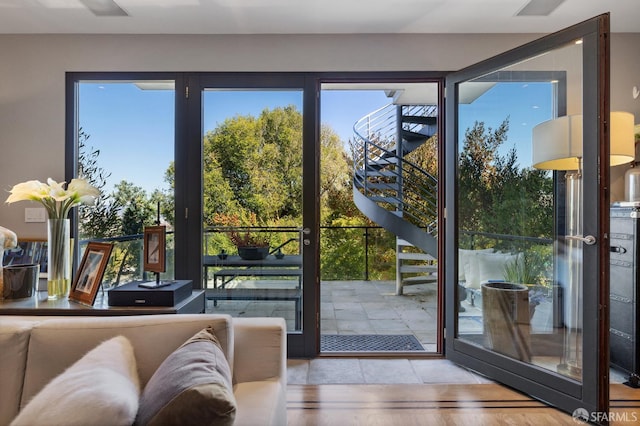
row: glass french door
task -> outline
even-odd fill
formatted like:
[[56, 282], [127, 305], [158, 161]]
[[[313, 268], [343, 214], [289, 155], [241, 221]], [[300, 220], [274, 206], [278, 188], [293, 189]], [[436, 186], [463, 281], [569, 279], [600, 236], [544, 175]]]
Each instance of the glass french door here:
[[608, 15], [603, 15], [469, 67], [447, 77], [446, 134], [446, 186], [445, 277], [447, 289], [446, 357], [587, 420], [592, 413], [608, 411], [608, 217], [609, 135], [604, 121], [608, 116]]
[[[316, 164], [313, 133], [307, 131], [316, 104], [308, 104], [304, 76], [297, 74], [235, 74], [197, 74], [188, 78], [187, 108], [190, 122], [188, 139], [192, 144], [186, 163], [191, 170], [184, 178], [192, 180], [185, 185], [191, 189], [185, 195], [190, 211], [198, 212], [190, 224], [189, 235], [197, 236], [189, 243], [191, 250], [200, 252], [189, 269], [202, 271], [199, 281], [207, 296], [207, 312], [229, 314], [235, 317], [278, 317], [286, 320], [289, 343], [289, 355], [300, 356], [316, 350], [314, 343], [316, 322], [313, 307], [306, 308], [314, 283], [314, 259], [317, 241], [311, 230], [318, 229], [314, 213]], [[200, 170], [199, 174], [193, 173], [194, 164]]]
[[102, 282], [102, 289], [108, 289], [133, 281], [152, 279], [143, 268], [143, 245], [142, 236], [144, 227], [159, 223], [167, 228], [166, 271], [162, 273], [161, 279], [175, 279], [175, 256], [173, 165], [175, 157], [175, 97], [176, 75], [172, 73], [92, 73], [67, 73], [67, 182], [76, 177], [82, 177], [101, 190], [95, 206], [79, 209], [74, 217], [77, 226], [74, 251], [76, 265], [81, 258], [88, 242], [97, 239], [104, 239], [114, 244]]

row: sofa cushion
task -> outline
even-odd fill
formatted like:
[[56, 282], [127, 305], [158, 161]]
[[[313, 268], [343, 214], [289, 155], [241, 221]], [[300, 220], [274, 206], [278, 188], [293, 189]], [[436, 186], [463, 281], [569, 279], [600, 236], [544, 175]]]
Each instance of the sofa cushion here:
[[207, 326], [212, 325], [228, 360], [233, 360], [233, 329], [230, 317], [226, 315], [208, 314], [184, 314], [182, 315], [141, 315], [121, 317], [80, 317], [52, 318], [37, 324], [31, 333], [23, 393], [21, 401], [22, 406], [51, 380], [71, 365], [85, 353], [103, 341], [119, 335], [126, 336], [134, 347], [141, 386], [145, 385], [161, 363], [177, 348], [197, 332]]
[[[480, 253], [489, 253], [493, 252], [493, 249], [490, 248], [486, 249], [480, 249], [476, 250], [468, 249], [458, 249], [458, 281], [469, 281], [465, 273], [465, 268], [469, 268], [469, 264], [471, 260], [471, 258], [475, 256]], [[472, 273], [475, 271], [471, 271]]]
[[140, 399], [140, 406], [136, 421], [137, 425], [175, 425], [179, 424], [224, 425], [233, 425], [236, 409], [236, 401], [233, 394], [231, 370], [212, 328], [208, 327], [195, 335], [170, 355], [160, 366], [147, 383]]
[[518, 254], [498, 253], [492, 254], [481, 254], [477, 257], [479, 270], [479, 278], [481, 285], [490, 281], [502, 281], [506, 279], [505, 274], [507, 265], [513, 263], [518, 258]]
[[23, 380], [27, 357], [27, 353], [30, 331], [35, 322], [26, 320], [19, 320], [6, 317], [3, 317], [0, 323], [0, 382], [2, 389], [2, 396], [0, 399], [0, 425], [6, 425], [18, 414], [22, 390]]
[[103, 342], [46, 385], [23, 409], [11, 424], [12, 426], [53, 425], [83, 426], [88, 425], [131, 425], [135, 419], [140, 392], [140, 388], [133, 348], [127, 338], [119, 336]]
[[479, 289], [482, 284], [491, 281], [505, 281], [505, 269], [506, 265], [516, 260], [518, 255], [505, 253], [478, 253], [470, 258], [465, 270], [466, 280], [466, 288]]
[[287, 425], [286, 391], [280, 381], [276, 379], [267, 380], [238, 383], [234, 388], [238, 406], [234, 426], [277, 425]]

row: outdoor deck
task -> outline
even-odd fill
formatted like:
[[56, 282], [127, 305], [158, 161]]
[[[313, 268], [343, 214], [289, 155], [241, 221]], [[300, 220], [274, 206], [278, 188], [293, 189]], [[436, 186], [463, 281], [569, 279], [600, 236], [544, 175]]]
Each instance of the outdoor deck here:
[[[391, 281], [322, 281], [321, 286], [321, 334], [337, 335], [414, 335], [426, 351], [436, 351], [437, 303], [437, 294], [434, 284], [424, 284], [407, 287], [403, 296], [395, 296], [395, 283]], [[245, 300], [229, 301], [218, 300], [216, 307], [211, 299], [207, 303], [207, 312], [216, 313], [227, 313], [233, 316], [277, 316], [285, 318], [289, 330], [294, 330], [294, 303], [283, 301], [249, 301]], [[274, 285], [273, 281], [255, 281], [247, 280], [242, 282], [242, 286], [260, 287], [264, 285]], [[286, 280], [282, 280], [277, 286], [286, 285]]]
[[[413, 335], [427, 352], [435, 352], [437, 335], [437, 294], [435, 284], [423, 284], [406, 287], [403, 295], [399, 296], [395, 295], [395, 281], [321, 281], [321, 335]], [[283, 317], [287, 322], [288, 330], [293, 331], [295, 319], [294, 310], [295, 304], [290, 301], [219, 300], [216, 307], [212, 300], [207, 300], [207, 313], [226, 313], [239, 317], [269, 316]], [[482, 322], [481, 311], [478, 306], [471, 306], [466, 300], [461, 303], [466, 311], [460, 313], [460, 331], [473, 333], [482, 332]], [[266, 287], [291, 287], [298, 284], [293, 280], [243, 280], [228, 284], [234, 286], [261, 288]], [[539, 305], [531, 323], [534, 329], [541, 329], [546, 326], [543, 319], [547, 317], [543, 312], [551, 307]]]

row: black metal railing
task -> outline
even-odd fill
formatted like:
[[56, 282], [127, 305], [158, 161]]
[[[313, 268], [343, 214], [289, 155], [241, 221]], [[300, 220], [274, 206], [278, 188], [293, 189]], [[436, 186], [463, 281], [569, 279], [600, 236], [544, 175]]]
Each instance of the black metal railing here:
[[[354, 162], [354, 186], [364, 195], [385, 209], [392, 211], [402, 211], [404, 218], [415, 224], [430, 224], [426, 231], [433, 235], [437, 235], [437, 179], [398, 152], [398, 121], [396, 105], [390, 104], [360, 119], [354, 126], [355, 136], [352, 151]], [[420, 109], [407, 111], [407, 115], [412, 114], [428, 116], [436, 116], [437, 106], [424, 106]], [[403, 130], [416, 131], [414, 127], [410, 127]], [[409, 126], [422, 126], [417, 124], [405, 123]]]
[[[379, 226], [353, 225], [347, 226], [320, 226], [320, 248], [321, 280], [394, 280], [396, 267], [395, 236]], [[242, 228], [219, 227], [207, 228], [204, 237], [203, 253], [207, 255], [217, 254], [224, 250], [229, 253], [234, 253], [235, 249], [228, 236], [228, 231], [235, 230], [267, 234], [271, 236], [271, 253], [281, 250], [284, 254], [300, 254], [302, 229], [294, 227], [246, 227]], [[115, 237], [90, 240], [114, 243], [114, 249], [105, 276], [106, 287], [138, 279], [147, 279], [141, 266], [143, 262], [143, 233]], [[552, 245], [553, 239], [489, 233], [461, 230], [461, 248], [483, 248], [489, 246], [505, 250], [521, 250], [532, 245]], [[173, 279], [174, 263], [174, 240], [172, 231], [167, 231], [167, 266], [166, 279]], [[89, 240], [80, 240], [81, 251]]]

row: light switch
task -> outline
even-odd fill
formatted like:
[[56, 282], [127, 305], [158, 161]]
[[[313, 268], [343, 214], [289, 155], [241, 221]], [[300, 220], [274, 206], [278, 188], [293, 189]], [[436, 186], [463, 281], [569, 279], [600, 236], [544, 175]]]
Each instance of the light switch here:
[[46, 212], [45, 208], [25, 208], [25, 222], [29, 223], [40, 222], [46, 222]]

